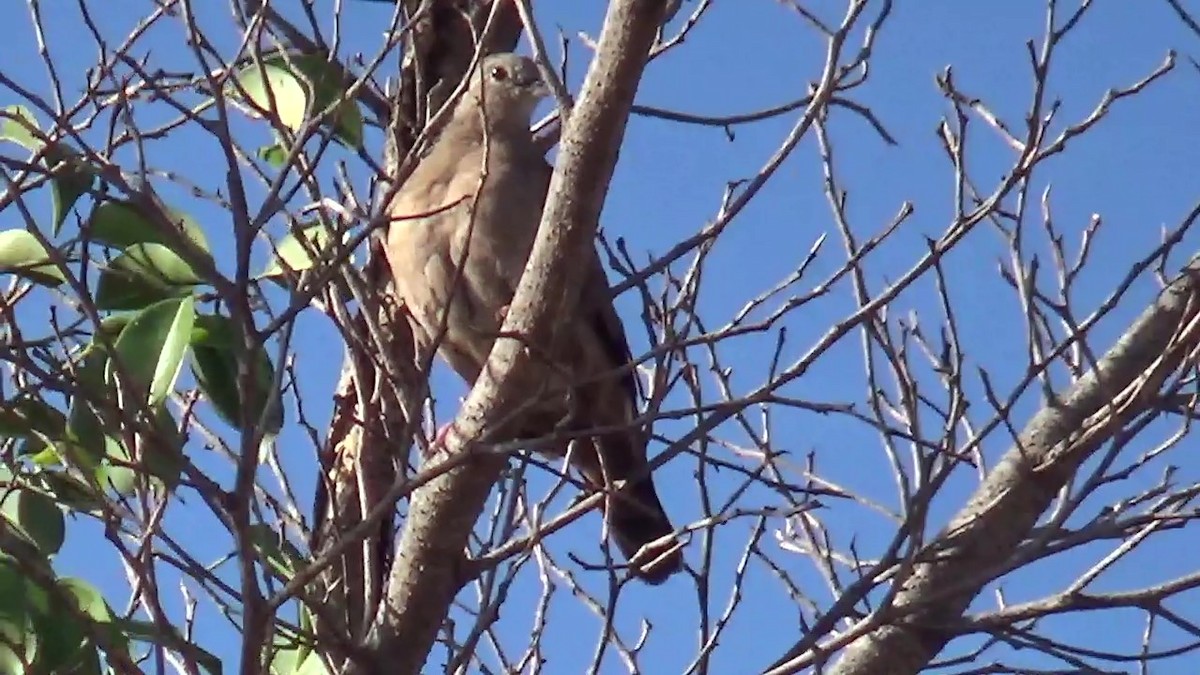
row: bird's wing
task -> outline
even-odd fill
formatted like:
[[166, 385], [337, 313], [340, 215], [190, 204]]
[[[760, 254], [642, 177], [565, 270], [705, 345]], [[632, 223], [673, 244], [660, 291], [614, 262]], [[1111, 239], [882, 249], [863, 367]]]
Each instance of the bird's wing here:
[[[611, 371], [630, 364], [633, 358], [624, 327], [615, 309], [609, 284], [599, 255], [593, 250], [591, 257], [591, 272], [581, 291], [581, 307], [585, 311], [584, 319], [598, 340], [606, 362], [601, 367], [601, 371]], [[635, 370], [631, 369], [620, 376], [622, 388], [635, 415], [639, 388], [639, 381]]]

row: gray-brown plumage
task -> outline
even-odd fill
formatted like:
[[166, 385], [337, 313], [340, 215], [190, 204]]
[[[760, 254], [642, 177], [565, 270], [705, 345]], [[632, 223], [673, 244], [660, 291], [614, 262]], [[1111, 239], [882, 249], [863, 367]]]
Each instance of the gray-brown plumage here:
[[[418, 343], [426, 347], [440, 334], [439, 354], [467, 383], [473, 383], [485, 363], [528, 259], [546, 198], [551, 169], [528, 130], [532, 111], [547, 90], [533, 61], [511, 54], [496, 54], [483, 58], [439, 139], [403, 185], [391, 206], [387, 253], [399, 294], [410, 311]], [[561, 317], [556, 345], [530, 345], [538, 373], [522, 373], [522, 380], [531, 384], [530, 402], [500, 434], [513, 439], [538, 439], [562, 430], [617, 428], [575, 444], [570, 459], [589, 485], [599, 487], [644, 474], [607, 499], [605, 509], [612, 538], [639, 578], [657, 585], [681, 567], [682, 560], [667, 517], [646, 469], [647, 431], [631, 425], [636, 415], [637, 378], [628, 366], [631, 355], [620, 320], [614, 310], [602, 265], [594, 249], [588, 262], [591, 268], [572, 316]], [[559, 458], [567, 451], [565, 442], [538, 449]], [[657, 545], [642, 547], [664, 537]]]

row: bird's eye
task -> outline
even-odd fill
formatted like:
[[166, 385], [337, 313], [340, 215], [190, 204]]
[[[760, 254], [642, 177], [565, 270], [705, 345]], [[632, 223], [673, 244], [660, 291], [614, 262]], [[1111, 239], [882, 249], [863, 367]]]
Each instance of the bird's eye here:
[[496, 81], [504, 81], [508, 79], [509, 73], [507, 69], [501, 66], [494, 66], [490, 72], [491, 78]]

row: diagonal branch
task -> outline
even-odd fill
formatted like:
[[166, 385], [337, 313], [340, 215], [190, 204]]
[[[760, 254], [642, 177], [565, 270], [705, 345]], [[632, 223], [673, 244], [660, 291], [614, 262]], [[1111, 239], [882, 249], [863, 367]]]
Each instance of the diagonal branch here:
[[[899, 588], [891, 605], [879, 610], [834, 642], [849, 643], [832, 672], [841, 675], [916, 673], [926, 665], [955, 634], [953, 627], [976, 595], [992, 580], [1031, 532], [1038, 519], [1080, 465], [1127, 422], [1145, 409], [1165, 380], [1195, 351], [1200, 335], [1200, 259], [1193, 257], [1182, 273], [1135, 322], [1090, 372], [1034, 416], [1018, 440], [943, 532], [919, 553], [908, 574], [897, 581]], [[790, 674], [815, 657], [805, 652], [785, 654], [768, 672]]]

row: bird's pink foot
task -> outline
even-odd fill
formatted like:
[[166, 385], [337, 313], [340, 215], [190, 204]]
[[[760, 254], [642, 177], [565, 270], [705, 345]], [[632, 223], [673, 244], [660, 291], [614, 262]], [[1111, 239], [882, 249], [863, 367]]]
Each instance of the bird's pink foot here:
[[433, 440], [428, 447], [427, 452], [429, 456], [433, 455], [446, 450], [446, 442], [453, 429], [453, 422], [442, 425], [437, 431]]
[[510, 304], [505, 304], [498, 309], [496, 313], [496, 317], [499, 324], [503, 324], [505, 320], [510, 307]]

